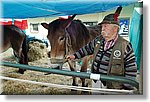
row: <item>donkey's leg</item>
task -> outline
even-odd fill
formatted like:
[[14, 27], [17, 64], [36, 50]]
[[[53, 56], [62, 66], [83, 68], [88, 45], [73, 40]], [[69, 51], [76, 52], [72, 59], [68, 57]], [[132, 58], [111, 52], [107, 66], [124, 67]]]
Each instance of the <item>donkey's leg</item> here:
[[[19, 59], [19, 63], [22, 64], [27, 64], [25, 62], [23, 53], [21, 53], [21, 57]], [[20, 69], [17, 71], [21, 74], [25, 74], [23, 73], [27, 70], [25, 69]]]
[[[76, 68], [76, 66], [75, 62], [71, 61], [68, 61], [69, 66], [71, 71], [76, 71], [75, 66]], [[78, 86], [76, 77], [73, 77], [73, 81], [72, 85], [74, 86]]]
[[[19, 60], [18, 62], [21, 64], [25, 64], [24, 55], [22, 51], [24, 47], [25, 48], [27, 46], [23, 45], [24, 41], [25, 39], [26, 41], [25, 36], [25, 34], [18, 28], [14, 28], [16, 29], [12, 32], [12, 36], [10, 40], [11, 44], [12, 47]], [[19, 69], [19, 73], [23, 74], [24, 73], [24, 69]]]
[[[82, 61], [83, 61], [82, 64], [80, 72], [87, 72], [88, 62], [88, 57], [84, 57]], [[88, 83], [87, 85], [84, 78], [80, 78], [82, 82], [82, 87], [87, 87], [88, 85]]]
[[[20, 64], [24, 64], [28, 65], [28, 58], [27, 54], [28, 50], [28, 47], [26, 35], [23, 37], [22, 35], [22, 41], [21, 39], [18, 43], [20, 47], [19, 48], [19, 58], [20, 56], [19, 61]], [[22, 74], [24, 74], [24, 71], [26, 71], [26, 69], [19, 69], [19, 71], [18, 72]]]
[[[14, 48], [14, 53], [15, 57], [17, 57], [19, 65], [20, 64], [24, 64], [24, 56], [22, 52], [22, 48], [15, 50]], [[17, 71], [21, 74], [24, 74], [25, 69], [20, 69]]]
[[22, 55], [23, 59], [24, 62], [22, 63], [28, 65], [28, 55], [27, 55], [29, 48], [29, 46], [27, 42], [27, 38], [25, 34], [25, 37], [23, 41], [22, 47], [22, 51], [23, 57]]
[[[21, 64], [25, 64], [24, 55], [22, 51], [22, 48], [20, 48], [19, 55], [19, 63]], [[23, 73], [27, 70], [25, 69], [20, 69], [17, 71], [21, 74], [25, 74]]]
[[[25, 64], [28, 65], [28, 55], [27, 57], [28, 50], [28, 46], [27, 42], [26, 38], [27, 40], [26, 35], [23, 40], [23, 43], [19, 43], [22, 44], [20, 49], [21, 51], [20, 50], [21, 56], [20, 54], [20, 59], [19, 63], [21, 64]], [[25, 74], [23, 73], [27, 70], [25, 69], [19, 69], [19, 71], [18, 72], [22, 74]]]
[[[88, 57], [84, 57], [82, 61], [83, 61], [82, 64], [80, 72], [87, 72], [88, 64], [88, 63], [91, 58], [91, 56], [86, 56]], [[87, 81], [83, 78], [80, 78], [82, 82], [82, 87], [88, 87], [88, 82], [85, 82]], [[88, 95], [91, 94], [90, 92], [82, 91], [81, 90], [81, 94], [85, 94], [83, 95], [88, 94]]]

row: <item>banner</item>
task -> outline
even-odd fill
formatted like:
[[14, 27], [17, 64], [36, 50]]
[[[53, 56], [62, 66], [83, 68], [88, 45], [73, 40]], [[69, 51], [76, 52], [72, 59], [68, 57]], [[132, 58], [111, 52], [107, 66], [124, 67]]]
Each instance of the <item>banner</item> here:
[[27, 29], [28, 27], [27, 20], [24, 20], [20, 21], [14, 20], [14, 25], [18, 27], [23, 30]]
[[132, 17], [130, 29], [130, 33], [129, 38], [133, 48], [136, 58], [137, 65], [138, 69], [139, 72], [140, 68], [140, 64], [141, 54], [142, 47], [143, 41], [142, 43], [143, 35], [143, 15], [142, 13], [143, 3], [138, 3], [138, 8], [137, 5], [134, 9]]

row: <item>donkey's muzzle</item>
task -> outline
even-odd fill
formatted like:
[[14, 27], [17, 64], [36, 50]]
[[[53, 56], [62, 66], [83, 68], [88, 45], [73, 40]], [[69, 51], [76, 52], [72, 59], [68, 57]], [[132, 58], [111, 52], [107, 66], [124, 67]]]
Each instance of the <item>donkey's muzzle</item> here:
[[56, 59], [52, 58], [50, 60], [52, 65], [53, 64], [63, 64], [64, 60], [62, 59]]

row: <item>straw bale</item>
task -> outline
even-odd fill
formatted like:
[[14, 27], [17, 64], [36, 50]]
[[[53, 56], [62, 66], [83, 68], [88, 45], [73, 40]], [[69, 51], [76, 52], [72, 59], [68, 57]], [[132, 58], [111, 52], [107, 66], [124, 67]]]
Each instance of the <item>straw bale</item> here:
[[30, 42], [29, 45], [28, 58], [28, 59], [30, 62], [33, 61], [38, 60], [43, 58], [47, 58], [47, 49], [45, 44], [41, 43], [40, 44], [37, 40], [36, 42]]

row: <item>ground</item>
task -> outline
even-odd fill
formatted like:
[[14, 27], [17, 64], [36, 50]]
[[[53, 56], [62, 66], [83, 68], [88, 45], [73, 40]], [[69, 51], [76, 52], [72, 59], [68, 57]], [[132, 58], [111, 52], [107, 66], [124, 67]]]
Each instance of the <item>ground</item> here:
[[[2, 80], [3, 86], [2, 85], [3, 93], [1, 94], [12, 95], [22, 94], [29, 95], [35, 95], [40, 94], [45, 95], [43, 94], [50, 95], [63, 95], [80, 94], [84, 94], [80, 92], [82, 91], [72, 91], [69, 89], [53, 87], [50, 87], [42, 85], [38, 85], [26, 83], [15, 81], [6, 80]], [[42, 82], [58, 84], [65, 85], [70, 85], [71, 87], [72, 81], [72, 77], [68, 76], [52, 74], [44, 75], [47, 74], [43, 72], [39, 72], [27, 70], [23, 75], [16, 72], [19, 70], [17, 68], [7, 67], [1, 66], [1, 70], [0, 71], [2, 76], [5, 76], [13, 78], [29, 80], [38, 82]], [[17, 63], [12, 53], [12, 49], [11, 48], [5, 52], [1, 54], [0, 55], [2, 61], [12, 62], [13, 63]], [[42, 67], [47, 68], [49, 67], [49, 62], [48, 58], [45, 58], [31, 62], [29, 62], [29, 65]], [[79, 78], [78, 79], [79, 87], [81, 84], [81, 82]], [[89, 87], [91, 82], [91, 81], [87, 79], [87, 82], [89, 83]], [[65, 67], [69, 66], [66, 63]], [[85, 94], [90, 94], [90, 92], [89, 92]], [[70, 70], [68, 69], [70, 68], [66, 69], [64, 70]]]

